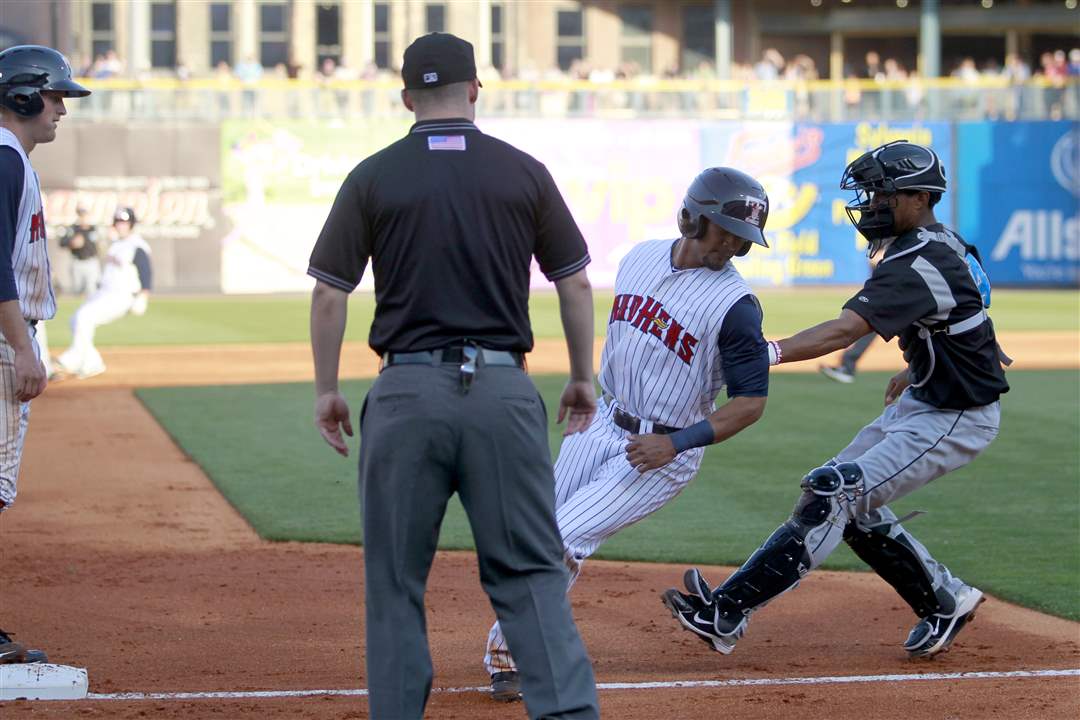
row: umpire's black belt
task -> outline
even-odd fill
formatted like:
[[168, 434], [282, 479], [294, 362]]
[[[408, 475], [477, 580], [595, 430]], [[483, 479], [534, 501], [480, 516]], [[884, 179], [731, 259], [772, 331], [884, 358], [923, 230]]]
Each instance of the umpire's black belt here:
[[[382, 367], [388, 367], [392, 365], [411, 364], [437, 365], [444, 363], [460, 365], [467, 360], [464, 346], [452, 346], [428, 351], [402, 352], [386, 352], [382, 358]], [[520, 352], [494, 350], [476, 347], [478, 365], [525, 367], [524, 354]]]
[[[641, 434], [642, 420], [625, 412], [616, 406], [614, 409], [613, 416], [614, 423], [619, 427], [633, 434]], [[656, 423], [652, 423], [650, 432], [657, 434], [672, 434], [681, 428], [672, 427]]]

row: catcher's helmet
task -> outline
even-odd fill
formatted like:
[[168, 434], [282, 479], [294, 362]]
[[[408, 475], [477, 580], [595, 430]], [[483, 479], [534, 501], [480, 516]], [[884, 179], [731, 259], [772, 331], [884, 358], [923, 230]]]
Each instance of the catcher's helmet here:
[[678, 214], [678, 227], [684, 237], [699, 239], [705, 235], [709, 221], [746, 241], [744, 245], [736, 255], [743, 257], [749, 250], [752, 243], [768, 247], [763, 231], [769, 213], [769, 199], [762, 185], [749, 175], [728, 167], [713, 167], [705, 170], [695, 178], [688, 190]]
[[860, 156], [846, 167], [841, 182], [841, 189], [855, 191], [857, 197], [845, 207], [851, 221], [869, 242], [871, 255], [886, 240], [895, 235], [892, 207], [888, 203], [873, 205], [874, 195], [891, 195], [903, 191], [928, 191], [935, 200], [946, 191], [946, 180], [943, 166], [935, 152], [928, 147], [900, 140], [883, 145]]
[[40, 91], [52, 91], [61, 93], [63, 97], [86, 97], [91, 92], [73, 80], [71, 68], [65, 57], [54, 49], [36, 45], [21, 45], [0, 52], [0, 105], [23, 117], [33, 117], [42, 112], [45, 106]]

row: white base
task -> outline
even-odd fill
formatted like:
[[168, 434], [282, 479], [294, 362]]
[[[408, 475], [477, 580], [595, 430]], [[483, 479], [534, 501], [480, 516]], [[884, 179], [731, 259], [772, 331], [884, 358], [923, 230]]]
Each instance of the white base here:
[[88, 688], [87, 671], [83, 668], [43, 663], [31, 664], [0, 664], [0, 701], [21, 699], [32, 700], [74, 700], [86, 698]]

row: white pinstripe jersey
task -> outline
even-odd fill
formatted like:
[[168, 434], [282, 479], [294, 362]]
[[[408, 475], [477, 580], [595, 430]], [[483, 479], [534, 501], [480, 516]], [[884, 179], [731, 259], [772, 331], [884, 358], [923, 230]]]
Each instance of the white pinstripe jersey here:
[[36, 173], [16, 136], [5, 128], [0, 128], [0, 145], [14, 148], [23, 160], [24, 172], [23, 190], [19, 205], [14, 248], [12, 252], [12, 265], [22, 313], [27, 320], [47, 320], [52, 318], [56, 311], [56, 302], [51, 283], [50, 264], [47, 249], [45, 219], [39, 181]]
[[734, 303], [752, 291], [730, 261], [721, 271], [702, 268], [675, 270], [671, 261], [674, 240], [658, 240], [638, 244], [621, 260], [615, 281], [615, 296], [602, 357], [599, 381], [605, 393], [611, 395], [623, 410], [638, 417], [672, 427], [685, 427], [698, 422], [714, 411], [716, 398], [725, 383], [718, 344], [719, 334], [726, 314]]

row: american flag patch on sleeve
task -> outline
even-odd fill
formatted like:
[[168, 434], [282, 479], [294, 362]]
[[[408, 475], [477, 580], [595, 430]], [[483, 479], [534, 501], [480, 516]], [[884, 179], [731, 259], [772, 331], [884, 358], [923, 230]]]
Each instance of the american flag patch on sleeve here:
[[428, 136], [428, 146], [429, 150], [439, 150], [462, 151], [466, 151], [466, 138], [462, 135], [456, 135], [452, 136]]

